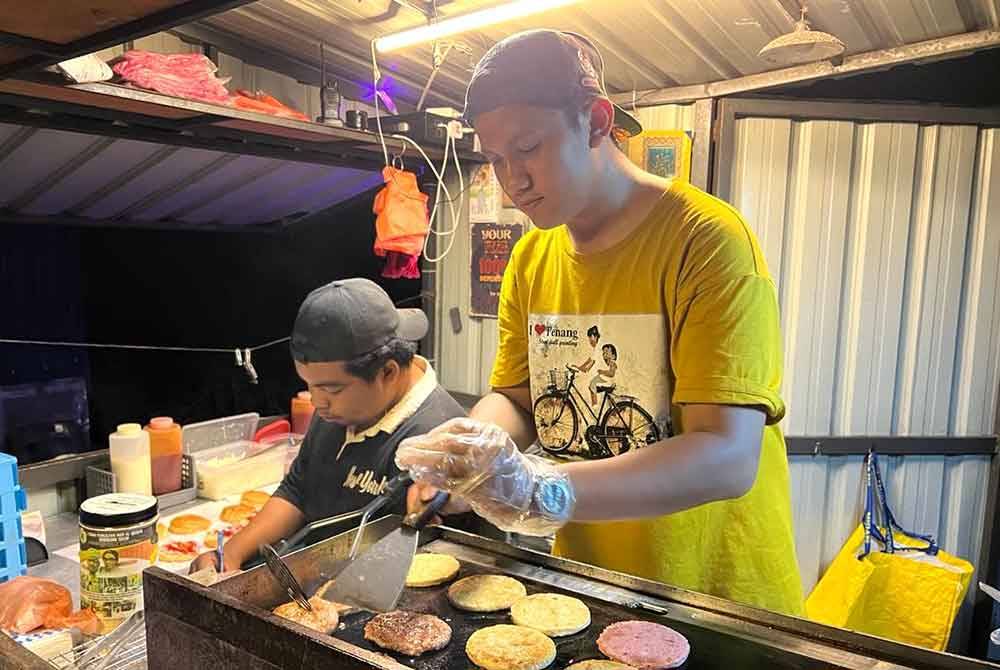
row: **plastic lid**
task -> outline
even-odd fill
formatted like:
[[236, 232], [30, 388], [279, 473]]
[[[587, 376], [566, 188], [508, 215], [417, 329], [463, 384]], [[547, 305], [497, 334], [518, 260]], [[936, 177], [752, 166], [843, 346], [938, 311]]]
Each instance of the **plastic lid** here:
[[170, 417], [157, 417], [151, 419], [149, 424], [150, 428], [158, 430], [166, 430], [171, 428], [175, 425], [173, 419]]
[[312, 397], [311, 392], [307, 391], [300, 391], [296, 396], [300, 399], [310, 401]]
[[127, 423], [117, 425], [117, 432], [121, 435], [130, 436], [140, 434], [142, 431], [142, 426], [137, 423]]
[[82, 503], [80, 509], [80, 522], [90, 527], [121, 526], [129, 526], [152, 519], [158, 513], [158, 500], [153, 496], [125, 493], [112, 493], [89, 498]]

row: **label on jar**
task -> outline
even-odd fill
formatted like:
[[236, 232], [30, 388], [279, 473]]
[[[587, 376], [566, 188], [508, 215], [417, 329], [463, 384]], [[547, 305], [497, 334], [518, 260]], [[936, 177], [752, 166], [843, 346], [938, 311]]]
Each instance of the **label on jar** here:
[[147, 521], [127, 527], [94, 528], [80, 524], [80, 598], [81, 608], [90, 608], [101, 622], [101, 633], [108, 633], [143, 606], [142, 583], [142, 571], [154, 563], [157, 557], [157, 542], [156, 523], [158, 516]]

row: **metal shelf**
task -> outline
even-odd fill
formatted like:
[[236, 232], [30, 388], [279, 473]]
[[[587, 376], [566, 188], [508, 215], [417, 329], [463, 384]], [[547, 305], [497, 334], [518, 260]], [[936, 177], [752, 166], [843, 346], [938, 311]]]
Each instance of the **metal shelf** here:
[[67, 59], [96, 51], [245, 5], [254, 0], [101, 0], [69, 6], [62, 0], [34, 0], [29, 11], [24, 11], [24, 3], [8, 3], [8, 8], [0, 7], [0, 78], [48, 66]]
[[[380, 169], [383, 163], [381, 145], [375, 133], [283, 118], [164, 95], [121, 85], [104, 83], [62, 85], [49, 79], [0, 80], [0, 121], [38, 127], [80, 131], [90, 134], [214, 150], [359, 169]], [[475, 162], [484, 160], [479, 154], [460, 150], [460, 159]], [[424, 147], [432, 160], [443, 158], [442, 147]], [[393, 146], [398, 141], [386, 140]]]

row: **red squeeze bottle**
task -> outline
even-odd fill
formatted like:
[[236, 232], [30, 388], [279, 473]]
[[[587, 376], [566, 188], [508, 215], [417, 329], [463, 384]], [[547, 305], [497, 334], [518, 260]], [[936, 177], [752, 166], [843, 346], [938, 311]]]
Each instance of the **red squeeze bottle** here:
[[291, 401], [291, 428], [293, 433], [304, 435], [307, 431], [315, 409], [311, 401], [311, 393], [307, 391], [300, 391]]
[[173, 421], [171, 417], [158, 417], [150, 420], [150, 424], [144, 428], [149, 434], [152, 477], [152, 491], [154, 495], [161, 495], [180, 490], [182, 482], [182, 459], [183, 451], [182, 447], [181, 426]]

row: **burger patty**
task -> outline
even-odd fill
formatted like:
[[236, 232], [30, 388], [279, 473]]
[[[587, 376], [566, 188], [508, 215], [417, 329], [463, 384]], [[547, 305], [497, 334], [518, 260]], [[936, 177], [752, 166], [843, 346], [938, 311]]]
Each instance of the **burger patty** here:
[[308, 600], [313, 609], [309, 611], [302, 608], [295, 602], [286, 603], [274, 609], [272, 613], [322, 633], [329, 634], [337, 628], [339, 621], [338, 608], [334, 605], [317, 596], [314, 596]]
[[444, 648], [451, 641], [452, 631], [448, 624], [436, 616], [399, 610], [374, 616], [365, 626], [363, 637], [381, 647], [398, 652], [408, 656], [418, 656], [427, 652]]

